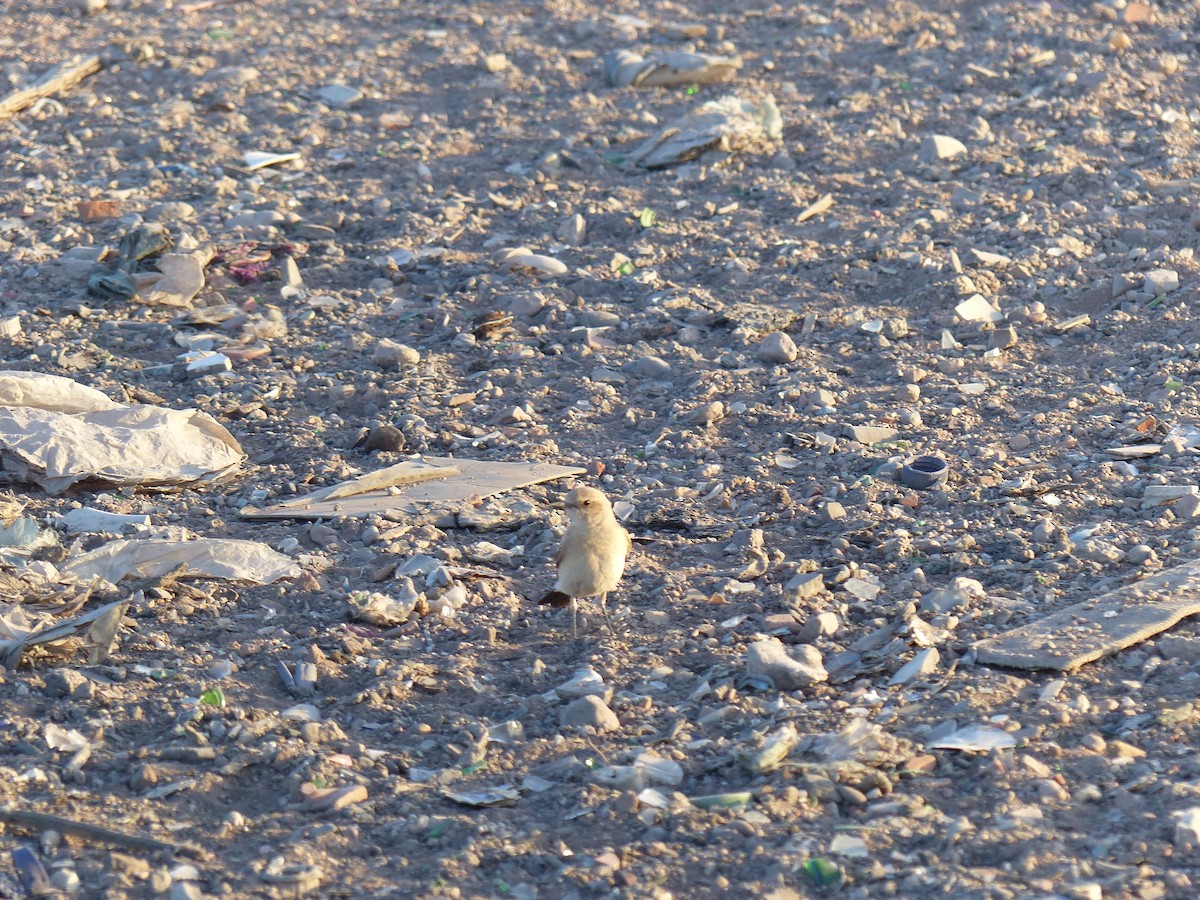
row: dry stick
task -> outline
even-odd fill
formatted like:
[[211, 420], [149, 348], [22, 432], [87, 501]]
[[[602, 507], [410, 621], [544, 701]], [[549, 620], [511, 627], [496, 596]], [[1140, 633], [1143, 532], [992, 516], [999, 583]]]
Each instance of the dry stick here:
[[188, 844], [177, 844], [137, 835], [132, 835], [91, 824], [72, 820], [56, 815], [16, 809], [9, 805], [0, 806], [0, 821], [27, 828], [52, 829], [62, 834], [69, 834], [129, 848], [151, 851], [164, 851], [174, 854], [182, 854], [202, 861], [208, 854], [202, 848]]
[[832, 194], [828, 193], [821, 197], [798, 215], [796, 222], [797, 224], [805, 221], [810, 218], [825, 212], [832, 207], [834, 202]]
[[61, 63], [46, 72], [31, 86], [14, 92], [0, 100], [0, 119], [6, 118], [46, 97], [75, 86], [83, 80], [101, 69], [102, 63], [98, 54], [79, 60], [72, 60]]

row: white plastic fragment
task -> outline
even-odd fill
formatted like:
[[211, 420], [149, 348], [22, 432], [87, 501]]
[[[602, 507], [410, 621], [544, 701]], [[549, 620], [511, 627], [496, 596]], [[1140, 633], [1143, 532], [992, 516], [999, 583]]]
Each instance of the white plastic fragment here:
[[995, 324], [1003, 320], [1003, 314], [990, 303], [980, 294], [975, 294], [960, 303], [955, 308], [955, 313], [963, 320], [969, 322], [987, 322]]
[[45, 725], [44, 734], [47, 744], [52, 750], [75, 752], [89, 745], [89, 741], [81, 733], [74, 729], [67, 729], [52, 722]]
[[525, 270], [544, 275], [559, 275], [566, 274], [569, 270], [565, 264], [555, 258], [535, 253], [526, 247], [517, 247], [499, 251], [494, 257], [496, 264], [509, 271]]
[[829, 844], [829, 853], [851, 858], [866, 858], [870, 855], [865, 842], [861, 837], [847, 834], [837, 834]]
[[66, 378], [42, 373], [4, 371], [0, 373], [0, 466], [15, 480], [37, 483], [50, 493], [59, 493], [81, 481], [98, 481], [117, 485], [174, 486], [217, 479], [238, 469], [245, 457], [236, 439], [210, 415], [193, 410], [172, 410], [144, 404], [129, 406], [115, 402], [102, 393]]
[[167, 574], [185, 564], [189, 575], [245, 581], [262, 584], [300, 575], [300, 567], [287, 557], [259, 542], [228, 539], [200, 539], [189, 541], [175, 541], [162, 539], [115, 540], [96, 549], [71, 558], [60, 569], [62, 577], [87, 584], [97, 577], [114, 584], [129, 576], [149, 578]]
[[715, 83], [731, 80], [742, 66], [742, 59], [675, 50], [656, 52], [645, 58], [630, 50], [622, 49], [609, 54], [604, 61], [604, 71], [609, 84], [620, 87], [636, 86], [668, 86]]
[[284, 154], [256, 151], [251, 151], [243, 154], [243, 161], [247, 170], [252, 171], [267, 167], [278, 165], [300, 159], [300, 152], [282, 153]]
[[1018, 741], [1013, 735], [1000, 729], [983, 725], [969, 725], [925, 745], [929, 749], [941, 749], [978, 752], [1015, 747]]
[[190, 376], [195, 377], [232, 370], [232, 360], [223, 354], [212, 351], [189, 351], [179, 355], [181, 360], [186, 364], [186, 373]]
[[69, 510], [59, 520], [69, 534], [89, 533], [123, 533], [151, 525], [151, 518], [147, 515], [124, 515], [86, 507]]

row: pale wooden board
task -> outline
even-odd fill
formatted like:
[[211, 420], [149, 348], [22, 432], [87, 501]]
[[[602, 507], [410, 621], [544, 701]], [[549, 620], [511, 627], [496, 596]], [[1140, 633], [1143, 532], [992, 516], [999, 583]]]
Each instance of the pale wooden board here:
[[0, 99], [0, 119], [4, 119], [42, 99], [73, 87], [102, 68], [102, 62], [98, 54], [86, 57], [77, 57], [59, 64], [46, 72], [31, 86], [12, 92]]
[[1045, 618], [975, 644], [978, 663], [1020, 668], [1071, 671], [1087, 663], [1122, 650], [1168, 629], [1184, 618], [1200, 613], [1200, 564], [1200, 560], [1169, 569], [1067, 608]]
[[584, 474], [583, 468], [536, 463], [506, 463], [425, 456], [424, 462], [437, 466], [455, 467], [460, 471], [456, 475], [397, 488], [394, 492], [386, 489], [331, 500], [325, 498], [339, 486], [325, 487], [305, 497], [263, 509], [244, 508], [241, 515], [248, 518], [297, 519], [329, 518], [340, 515], [364, 517], [394, 510], [412, 515], [453, 508], [468, 500], [485, 498], [545, 481]]

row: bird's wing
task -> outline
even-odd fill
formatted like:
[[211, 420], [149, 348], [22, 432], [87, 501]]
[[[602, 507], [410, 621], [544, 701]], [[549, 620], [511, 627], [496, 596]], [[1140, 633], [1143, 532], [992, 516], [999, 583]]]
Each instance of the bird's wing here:
[[556, 566], [561, 566], [565, 555], [566, 543], [567, 542], [563, 541], [556, 552], [555, 557], [555, 562]]

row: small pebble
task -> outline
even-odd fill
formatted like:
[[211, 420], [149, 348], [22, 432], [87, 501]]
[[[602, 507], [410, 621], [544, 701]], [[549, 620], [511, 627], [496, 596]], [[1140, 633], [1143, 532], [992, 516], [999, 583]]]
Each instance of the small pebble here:
[[384, 338], [378, 342], [372, 351], [372, 360], [383, 369], [396, 369], [414, 366], [420, 362], [420, 353], [411, 347]]

